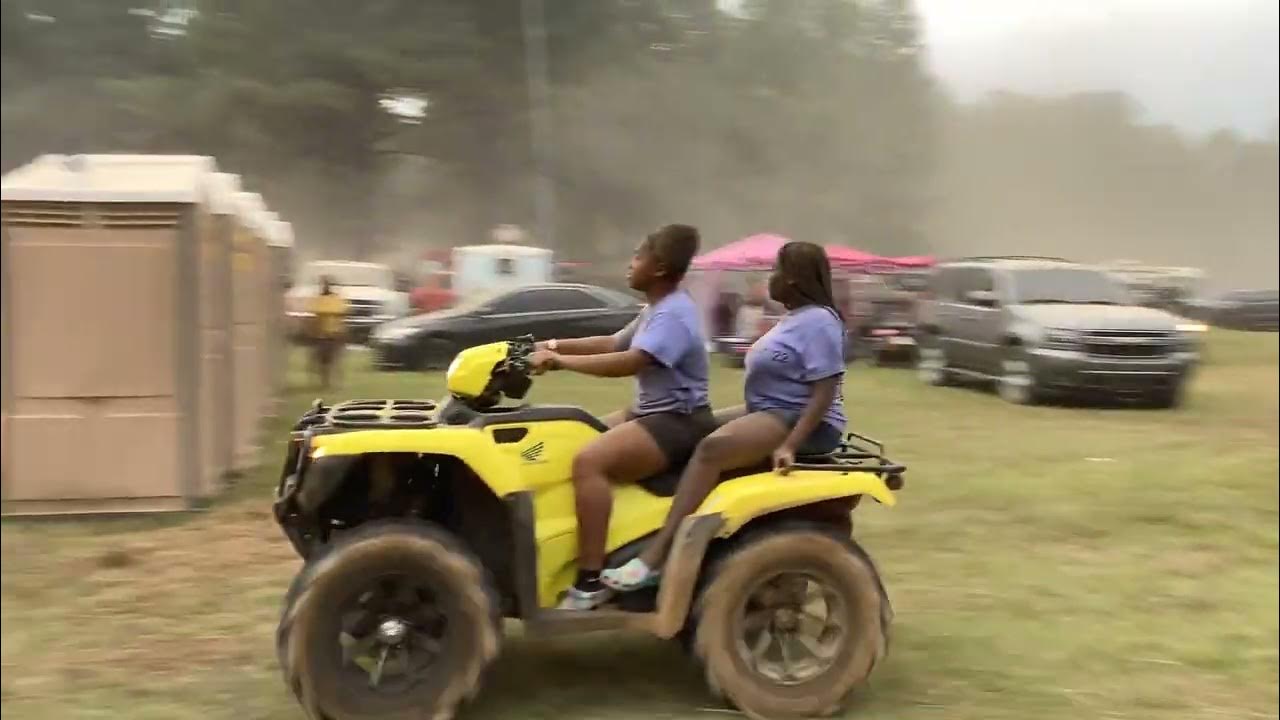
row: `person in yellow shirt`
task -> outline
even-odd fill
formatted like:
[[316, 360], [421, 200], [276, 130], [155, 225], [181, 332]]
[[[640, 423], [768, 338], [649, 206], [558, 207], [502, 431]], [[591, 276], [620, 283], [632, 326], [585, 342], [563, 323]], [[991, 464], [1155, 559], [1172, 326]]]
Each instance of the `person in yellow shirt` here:
[[322, 389], [329, 389], [337, 368], [340, 378], [340, 365], [342, 350], [346, 341], [346, 333], [345, 320], [347, 312], [347, 302], [334, 290], [331, 278], [325, 277], [321, 279], [320, 292], [312, 301], [312, 327], [313, 367]]

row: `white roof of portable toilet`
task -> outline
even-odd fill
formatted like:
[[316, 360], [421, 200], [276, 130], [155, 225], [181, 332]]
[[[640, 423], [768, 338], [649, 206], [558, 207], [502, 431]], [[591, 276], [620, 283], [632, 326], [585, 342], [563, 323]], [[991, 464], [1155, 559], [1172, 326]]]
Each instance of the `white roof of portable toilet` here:
[[210, 213], [221, 215], [232, 215], [238, 213], [237, 196], [241, 191], [240, 179], [238, 175], [227, 173], [213, 173], [207, 179], [205, 189], [209, 204]]
[[272, 231], [269, 235], [269, 245], [276, 247], [292, 248], [294, 245], [294, 235], [291, 223], [277, 220], [272, 225]]
[[40, 157], [28, 164], [5, 175], [0, 183], [0, 197], [7, 201], [52, 202], [194, 203], [199, 201], [208, 175], [216, 171], [216, 164], [211, 157], [183, 155], [65, 155], [49, 154]]
[[241, 192], [236, 195], [237, 215], [242, 225], [260, 235], [264, 235], [263, 228], [263, 216], [267, 211], [262, 198], [258, 193]]

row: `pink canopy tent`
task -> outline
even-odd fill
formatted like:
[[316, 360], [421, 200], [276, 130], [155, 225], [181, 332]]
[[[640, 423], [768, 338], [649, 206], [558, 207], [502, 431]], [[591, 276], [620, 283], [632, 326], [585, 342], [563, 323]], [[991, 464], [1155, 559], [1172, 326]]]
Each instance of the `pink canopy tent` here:
[[[756, 234], [699, 256], [693, 260], [692, 269], [707, 271], [755, 271], [771, 269], [775, 262], [778, 251], [790, 239], [774, 234]], [[834, 269], [856, 269], [872, 265], [883, 265], [901, 267], [927, 267], [933, 264], [933, 258], [922, 256], [895, 258], [882, 257], [844, 246], [830, 245], [825, 248]]]

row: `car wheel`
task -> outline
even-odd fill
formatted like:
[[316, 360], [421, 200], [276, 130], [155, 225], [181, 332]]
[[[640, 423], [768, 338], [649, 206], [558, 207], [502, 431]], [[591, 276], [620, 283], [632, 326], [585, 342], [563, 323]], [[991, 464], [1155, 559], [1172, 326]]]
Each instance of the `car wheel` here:
[[1157, 409], [1173, 409], [1181, 406], [1184, 398], [1183, 382], [1179, 381], [1168, 386], [1154, 391], [1149, 398], [1150, 406]]
[[936, 339], [931, 339], [923, 342], [918, 351], [916, 361], [917, 374], [921, 381], [932, 386], [945, 386], [951, 384], [951, 374], [944, 351], [938, 345]]
[[438, 338], [428, 338], [420, 346], [414, 370], [426, 371], [445, 370], [449, 365], [458, 352], [457, 346], [449, 340]]
[[1007, 351], [1001, 362], [1001, 373], [997, 381], [997, 392], [1002, 399], [1013, 404], [1026, 405], [1034, 404], [1039, 399], [1039, 391], [1029, 363], [1020, 349], [1014, 348]]

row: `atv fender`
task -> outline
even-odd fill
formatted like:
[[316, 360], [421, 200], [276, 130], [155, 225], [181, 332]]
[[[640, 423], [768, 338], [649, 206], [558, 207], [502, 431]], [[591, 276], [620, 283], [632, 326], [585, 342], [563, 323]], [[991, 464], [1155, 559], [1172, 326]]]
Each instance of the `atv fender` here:
[[694, 598], [694, 592], [708, 547], [714, 539], [730, 537], [753, 519], [784, 510], [830, 500], [868, 494], [884, 505], [893, 506], [897, 500], [883, 478], [873, 473], [797, 470], [782, 478], [771, 471], [739, 478], [721, 484], [694, 514], [682, 521], [671, 549], [660, 588], [655, 612], [648, 629], [660, 638], [671, 639], [684, 627]]
[[773, 472], [764, 472], [739, 478], [723, 483], [715, 489], [694, 515], [719, 514], [725, 520], [719, 532], [719, 537], [728, 537], [755, 518], [785, 509], [856, 495], [869, 495], [882, 504], [892, 507], [896, 502], [896, 498], [884, 479], [870, 471], [844, 472], [829, 470], [796, 470], [783, 477]]
[[338, 456], [356, 456], [374, 453], [427, 453], [434, 455], [455, 457], [469, 468], [500, 498], [523, 489], [521, 471], [509, 454], [494, 452], [492, 440], [484, 430], [465, 427], [434, 427], [436, 428], [354, 431], [313, 437], [311, 455], [313, 460]]

